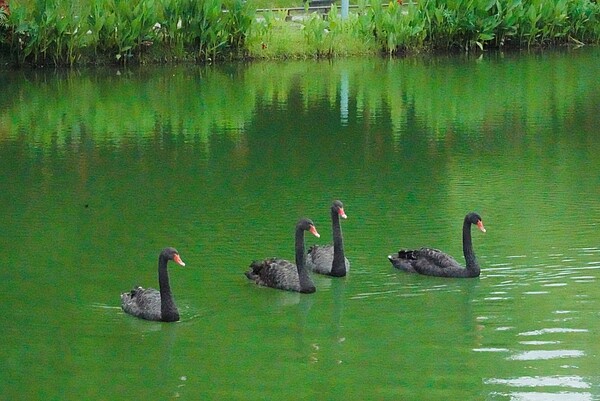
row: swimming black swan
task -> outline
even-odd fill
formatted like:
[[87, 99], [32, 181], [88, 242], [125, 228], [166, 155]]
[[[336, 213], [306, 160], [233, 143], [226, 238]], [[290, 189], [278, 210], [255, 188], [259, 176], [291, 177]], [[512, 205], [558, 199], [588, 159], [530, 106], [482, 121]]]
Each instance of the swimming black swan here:
[[466, 214], [463, 225], [463, 252], [466, 263], [466, 268], [464, 268], [452, 257], [438, 250], [429, 248], [423, 248], [416, 250], [400, 250], [397, 255], [389, 255], [388, 258], [395, 268], [408, 272], [415, 272], [420, 274], [432, 276], [465, 278], [478, 277], [480, 274], [480, 268], [478, 264], [473, 250], [471, 236], [471, 225], [475, 223], [482, 232], [486, 232], [480, 216], [476, 213], [472, 213]]
[[152, 288], [144, 289], [140, 287], [135, 288], [129, 292], [121, 294], [121, 300], [122, 308], [125, 312], [137, 317], [148, 320], [170, 322], [178, 321], [180, 317], [171, 292], [167, 268], [167, 264], [168, 260], [172, 260], [182, 266], [186, 265], [181, 259], [177, 250], [169, 247], [164, 249], [159, 255], [158, 268], [159, 287], [160, 291]]
[[295, 291], [303, 293], [314, 293], [316, 289], [305, 268], [305, 260], [304, 231], [309, 231], [317, 237], [320, 237], [313, 222], [309, 219], [303, 218], [296, 224], [295, 235], [295, 265], [287, 260], [272, 258], [260, 261], [253, 261], [250, 266], [250, 270], [245, 273], [247, 277], [260, 285], [271, 287], [284, 290]]
[[345, 214], [343, 205], [341, 201], [336, 200], [332, 203], [331, 210], [331, 214], [333, 237], [333, 245], [327, 245], [323, 246], [315, 245], [309, 248], [306, 260], [306, 267], [311, 270], [317, 273], [337, 277], [343, 277], [348, 273], [350, 266], [349, 260], [344, 256], [344, 247], [341, 227], [340, 222], [340, 217], [346, 219], [347, 215]]

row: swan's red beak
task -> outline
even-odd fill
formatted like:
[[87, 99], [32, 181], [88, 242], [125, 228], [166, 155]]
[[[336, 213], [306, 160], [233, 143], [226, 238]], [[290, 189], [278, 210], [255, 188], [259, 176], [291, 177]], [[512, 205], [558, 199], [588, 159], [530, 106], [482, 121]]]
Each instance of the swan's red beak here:
[[310, 230], [311, 233], [318, 238], [320, 237], [320, 235], [317, 231], [315, 226], [311, 225], [309, 230]]
[[339, 208], [338, 212], [339, 216], [340, 216], [345, 219], [347, 218], [347, 215], [345, 213], [343, 208]]
[[182, 266], [185, 266], [185, 264], [182, 260], [178, 254], [175, 254], [173, 260], [177, 263]]
[[477, 227], [483, 232], [484, 232], [485, 234], [486, 230], [481, 220], [480, 219], [477, 223]]

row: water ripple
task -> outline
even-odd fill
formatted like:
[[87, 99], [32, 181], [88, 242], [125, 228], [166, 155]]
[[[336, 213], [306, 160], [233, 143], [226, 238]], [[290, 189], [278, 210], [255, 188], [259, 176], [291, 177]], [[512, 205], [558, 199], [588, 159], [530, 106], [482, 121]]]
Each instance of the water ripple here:
[[537, 350], [533, 351], [526, 351], [518, 353], [508, 358], [510, 360], [525, 361], [542, 360], [546, 360], [564, 358], [575, 358], [584, 356], [586, 354], [582, 351], [578, 350]]
[[509, 379], [491, 379], [485, 380], [485, 384], [501, 384], [513, 387], [540, 387], [544, 386], [561, 387], [584, 389], [590, 388], [592, 386], [581, 377], [577, 376], [554, 376], [542, 377], [538, 376], [534, 377], [528, 376]]
[[543, 329], [531, 331], [519, 333], [518, 335], [523, 336], [534, 336], [546, 334], [551, 333], [575, 333], [588, 332], [588, 330], [586, 329], [580, 329], [558, 328], [546, 328], [544, 329]]
[[[594, 399], [590, 393], [563, 392], [556, 394], [552, 393], [530, 392], [516, 392], [508, 394], [508, 395], [512, 401], [590, 401]], [[503, 399], [506, 395], [502, 394]]]

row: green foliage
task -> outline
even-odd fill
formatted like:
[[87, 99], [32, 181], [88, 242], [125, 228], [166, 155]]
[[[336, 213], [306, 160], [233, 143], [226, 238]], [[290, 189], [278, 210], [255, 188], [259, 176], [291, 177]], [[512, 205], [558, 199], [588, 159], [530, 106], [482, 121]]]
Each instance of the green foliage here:
[[78, 49], [88, 46], [89, 40], [86, 36], [87, 28], [87, 20], [80, 17], [86, 10], [75, 3], [64, 0], [51, 1], [47, 0], [37, 0], [32, 12], [28, 14], [26, 9], [17, 2], [11, 2], [12, 12], [9, 18], [9, 24], [13, 28], [12, 47], [21, 63], [32, 55], [34, 60], [42, 62], [50, 60], [57, 64], [61, 62], [71, 64], [75, 63], [79, 56]]
[[302, 26], [303, 35], [309, 48], [313, 50], [315, 56], [319, 57], [327, 55], [331, 55], [332, 51], [331, 45], [333, 33], [330, 27], [329, 19], [324, 18], [319, 13], [313, 12], [310, 16], [303, 21]]
[[506, 1], [494, 0], [428, 0], [419, 4], [427, 23], [428, 39], [436, 48], [461, 48], [470, 49], [476, 46], [482, 49], [488, 45], [500, 47], [508, 45], [517, 47], [526, 46], [540, 46], [564, 43], [572, 40], [581, 41], [599, 41], [597, 25], [600, 9], [597, 3], [587, 0], [510, 0]]
[[384, 9], [378, 1], [372, 1], [370, 11], [373, 27], [372, 29], [381, 49], [387, 53], [392, 54], [404, 50], [410, 50], [422, 47], [425, 34], [425, 28], [421, 10], [412, 4], [404, 7], [393, 1]]
[[8, 37], [9, 33], [8, 18], [8, 14], [4, 8], [0, 7], [0, 52], [2, 48], [2, 47], [8, 43], [9, 41]]
[[253, 19], [253, 11], [241, 0], [205, 0], [200, 2], [193, 0], [90, 0], [81, 3], [64, 0], [37, 0], [28, 6], [16, 1], [12, 2], [12, 14], [8, 22], [14, 33], [11, 43], [11, 50], [19, 63], [31, 62], [41, 64], [52, 62], [57, 65], [76, 63], [80, 58], [93, 59], [103, 58], [125, 64], [130, 58], [142, 63], [145, 54], [154, 50], [158, 54], [172, 55], [176, 60], [186, 58], [198, 60], [223, 58], [229, 52], [242, 51]]
[[203, 61], [247, 57], [279, 58], [296, 57], [331, 57], [342, 55], [380, 52], [391, 55], [430, 49], [477, 51], [487, 48], [547, 46], [570, 44], [597, 43], [600, 39], [600, 5], [594, 0], [424, 0], [402, 5], [395, 0], [382, 4], [381, 0], [360, 0], [347, 19], [342, 19], [335, 3], [327, 14], [306, 12], [292, 21], [286, 10], [257, 13], [252, 1], [236, 0], [83, 0], [73, 2], [66, 0], [12, 0], [10, 16], [0, 12], [0, 51], [8, 52], [17, 63], [68, 65], [93, 62], [117, 63], [184, 60]]
[[497, 39], [497, 30], [502, 22], [501, 10], [502, 6], [499, 0], [454, 0], [446, 3], [436, 0], [426, 2], [422, 8], [424, 13], [430, 40], [436, 47], [447, 48], [457, 47], [468, 49], [476, 46], [483, 50], [484, 45]]
[[8, 16], [7, 13], [4, 8], [0, 7], [0, 29], [5, 28], [8, 20]]

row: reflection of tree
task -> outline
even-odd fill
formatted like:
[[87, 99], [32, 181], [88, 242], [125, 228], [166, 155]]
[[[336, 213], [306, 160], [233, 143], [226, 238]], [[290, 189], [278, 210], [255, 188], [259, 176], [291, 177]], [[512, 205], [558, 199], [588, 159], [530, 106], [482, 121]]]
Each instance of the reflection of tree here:
[[20, 130], [27, 131], [27, 140], [40, 146], [48, 146], [52, 141], [52, 135], [56, 135], [56, 143], [63, 145], [79, 146], [82, 139], [82, 130], [87, 130], [93, 139], [98, 142], [123, 143], [128, 137], [142, 142], [156, 131], [173, 131], [186, 137], [206, 142], [215, 128], [236, 135], [248, 121], [254, 107], [254, 96], [248, 96], [238, 81], [231, 77], [238, 73], [214, 69], [190, 68], [137, 73], [129, 72], [119, 75], [102, 72], [70, 72], [62, 76], [33, 72], [22, 73], [8, 72], [15, 75], [6, 81], [6, 95], [1, 102], [0, 131], [13, 136]]
[[[339, 115], [342, 72], [349, 78], [349, 121], [390, 119], [396, 142], [404, 133], [411, 117], [421, 123], [428, 139], [438, 140], [454, 133], [456, 129], [478, 135], [509, 121], [516, 123], [515, 132], [524, 124], [564, 116], [576, 107], [597, 107], [597, 92], [596, 74], [590, 71], [594, 49], [570, 54], [491, 56], [478, 60], [461, 57], [383, 60], [306, 61], [210, 67], [183, 67], [129, 71], [117, 75], [110, 71], [28, 72], [5, 72], [1, 82], [4, 96], [0, 101], [0, 136], [14, 136], [25, 130], [28, 140], [47, 147], [55, 134], [57, 144], [79, 146], [85, 129], [94, 141], [120, 143], [128, 136], [142, 140], [159, 127], [205, 143], [214, 132], [239, 135], [257, 115], [259, 105], [286, 110], [291, 99], [299, 100], [304, 110], [315, 112], [315, 104], [328, 107]], [[523, 108], [515, 109], [513, 104], [523, 104]]]

